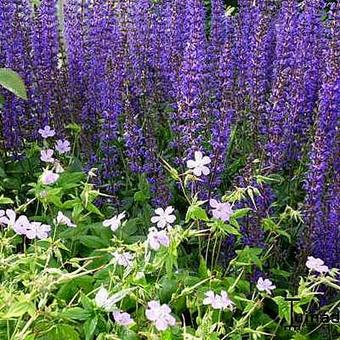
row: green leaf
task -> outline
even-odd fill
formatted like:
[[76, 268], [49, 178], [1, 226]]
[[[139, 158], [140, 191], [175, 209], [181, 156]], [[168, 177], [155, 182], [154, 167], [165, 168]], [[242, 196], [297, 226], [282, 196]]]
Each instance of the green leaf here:
[[4, 197], [2, 194], [0, 197], [0, 205], [12, 204], [14, 203], [13, 200], [9, 199], [11, 198]]
[[187, 224], [190, 220], [200, 221], [199, 220], [203, 221], [207, 221], [209, 220], [205, 210], [202, 208], [196, 205], [191, 205], [188, 209], [185, 220]]
[[74, 308], [69, 308], [64, 310], [64, 311], [59, 314], [60, 317], [68, 319], [81, 320], [87, 320], [90, 318], [91, 314], [88, 310], [85, 310], [79, 307], [72, 307]]
[[97, 236], [89, 235], [82, 235], [79, 240], [81, 244], [82, 244], [89, 248], [98, 249], [107, 247], [109, 245], [106, 241], [101, 238]]
[[279, 316], [282, 320], [283, 318], [288, 322], [290, 322], [290, 312], [291, 314], [290, 307], [290, 302], [285, 300], [284, 297], [280, 296], [278, 296], [273, 298], [278, 307], [279, 312]]
[[72, 326], [65, 324], [57, 324], [56, 326], [43, 335], [37, 338], [37, 340], [59, 340], [63, 339], [72, 340], [80, 340], [79, 334], [76, 331]]
[[86, 340], [90, 340], [92, 337], [96, 328], [98, 321], [98, 319], [96, 315], [95, 317], [86, 321], [83, 326], [85, 337]]
[[10, 69], [6, 68], [0, 68], [0, 85], [1, 85], [6, 89], [14, 94], [19, 98], [27, 100], [27, 94], [24, 82], [18, 73]]
[[1, 316], [1, 318], [6, 319], [17, 318], [22, 316], [27, 313], [31, 314], [34, 313], [35, 308], [34, 307], [33, 303], [26, 301], [28, 302], [19, 302], [12, 304], [7, 312]]
[[234, 212], [232, 216], [232, 217], [236, 219], [241, 218], [247, 215], [248, 213], [251, 209], [249, 208], [242, 208], [244, 209], [239, 209]]

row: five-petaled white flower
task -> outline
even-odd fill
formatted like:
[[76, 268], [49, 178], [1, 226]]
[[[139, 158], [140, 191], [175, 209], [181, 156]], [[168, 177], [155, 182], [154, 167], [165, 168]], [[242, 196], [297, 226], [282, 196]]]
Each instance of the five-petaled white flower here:
[[46, 239], [49, 237], [49, 233], [51, 230], [51, 226], [44, 224], [43, 224], [40, 222], [31, 222], [25, 234], [29, 239], [42, 239], [40, 240]]
[[113, 257], [114, 257], [117, 264], [122, 266], [126, 268], [132, 266], [132, 261], [134, 258], [134, 254], [127, 252], [121, 253], [117, 251], [113, 253], [112, 252]]
[[118, 215], [114, 216], [110, 219], [106, 220], [103, 221], [103, 226], [108, 227], [110, 227], [113, 232], [114, 232], [121, 226], [122, 222], [122, 221], [125, 217], [125, 211], [124, 211]]
[[49, 163], [54, 163], [55, 159], [53, 157], [54, 151], [52, 149], [48, 149], [46, 150], [41, 150], [40, 155], [40, 157], [41, 161]]
[[65, 215], [60, 211], [59, 211], [57, 215], [56, 222], [56, 224], [65, 225], [72, 228], [76, 227], [76, 225]]
[[148, 302], [148, 308], [145, 313], [148, 320], [154, 322], [155, 326], [158, 331], [162, 331], [166, 330], [169, 326], [173, 326], [177, 323], [176, 322], [175, 318], [170, 314], [171, 310], [169, 306], [165, 304], [161, 305], [159, 301], [152, 301]]
[[329, 272], [329, 268], [324, 263], [324, 261], [319, 258], [314, 258], [313, 256], [309, 256], [307, 261], [306, 264], [307, 268], [308, 268], [311, 270], [313, 270], [320, 273], [325, 273]]
[[210, 305], [215, 309], [219, 308], [218, 307], [216, 296], [214, 292], [213, 291], [209, 291], [205, 293], [205, 298], [203, 300], [203, 304], [206, 305]]
[[187, 166], [189, 169], [193, 169], [193, 171], [194, 175], [198, 177], [202, 175], [202, 174], [206, 176], [210, 173], [210, 169], [206, 166], [211, 163], [211, 159], [207, 156], [203, 156], [202, 152], [198, 151], [196, 151], [194, 155], [195, 155], [195, 159], [193, 160], [188, 160], [187, 162]]
[[54, 172], [49, 170], [45, 170], [42, 175], [41, 178], [42, 183], [45, 185], [51, 185], [55, 183], [59, 178], [59, 174], [54, 173]]
[[115, 311], [111, 314], [113, 314], [113, 317], [116, 323], [123, 326], [128, 326], [135, 322], [133, 320], [129, 314], [125, 312]]
[[154, 223], [156, 223], [158, 228], [162, 229], [172, 224], [176, 220], [176, 216], [172, 214], [174, 212], [174, 208], [172, 206], [168, 206], [165, 210], [163, 208], [159, 208], [155, 209], [155, 213], [156, 215], [151, 218], [151, 222]]
[[205, 297], [203, 300], [203, 304], [206, 305], [210, 305], [215, 309], [223, 310], [228, 309], [233, 310], [234, 303], [232, 301], [229, 297], [226, 291], [221, 291], [221, 295], [216, 294], [212, 291], [209, 291], [205, 293]]
[[158, 251], [159, 250], [161, 245], [165, 247], [168, 247], [170, 243], [170, 242], [169, 238], [165, 230], [161, 230], [159, 231], [155, 228], [150, 228], [149, 231], [149, 233], [147, 238], [147, 242], [150, 248], [156, 251]]
[[39, 129], [38, 132], [44, 139], [46, 139], [50, 137], [53, 137], [55, 134], [55, 130], [51, 129], [52, 128], [48, 125], [46, 125], [43, 129]]
[[70, 142], [67, 140], [57, 140], [56, 145], [55, 143], [55, 148], [59, 153], [60, 154], [68, 153], [71, 149]]
[[269, 294], [271, 294], [272, 290], [276, 288], [276, 286], [268, 279], [263, 279], [261, 276], [258, 280], [257, 285], [258, 290], [261, 291], [265, 291]]
[[98, 291], [95, 297], [95, 302], [98, 307], [102, 308], [108, 312], [113, 310], [115, 302], [112, 298], [109, 297], [109, 292], [103, 287], [101, 287]]
[[13, 227], [15, 223], [16, 219], [16, 212], [12, 209], [7, 209], [6, 211], [2, 210], [0, 210], [0, 225], [5, 225], [8, 227]]
[[214, 199], [210, 199], [209, 203], [212, 208], [212, 214], [214, 218], [219, 219], [225, 222], [227, 222], [232, 214], [234, 213], [230, 204], [226, 202], [227, 203], [220, 202]]
[[16, 234], [21, 235], [26, 235], [26, 233], [30, 230], [31, 224], [27, 217], [24, 214], [17, 219], [12, 227]]

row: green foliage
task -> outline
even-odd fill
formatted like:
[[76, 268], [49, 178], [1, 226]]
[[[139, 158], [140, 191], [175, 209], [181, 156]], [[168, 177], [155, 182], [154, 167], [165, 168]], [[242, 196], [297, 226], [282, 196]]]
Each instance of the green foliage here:
[[27, 95], [25, 85], [22, 79], [17, 72], [7, 68], [0, 68], [0, 85], [20, 98], [23, 99], [27, 100]]
[[[298, 331], [290, 331], [284, 328], [290, 321], [290, 303], [284, 299], [288, 296], [299, 297], [299, 301], [294, 304], [293, 312], [299, 316], [318, 304], [318, 287], [322, 285], [339, 292], [340, 286], [336, 278], [339, 273], [335, 268], [325, 275], [318, 276], [310, 273], [293, 286], [294, 273], [284, 263], [279, 265], [274, 260], [278, 244], [291, 244], [293, 228], [303, 222], [300, 211], [288, 205], [262, 220], [262, 225], [267, 241], [267, 248], [243, 247], [241, 226], [246, 218], [254, 212], [256, 196], [260, 194], [255, 187], [237, 188], [225, 194], [223, 200], [231, 204], [232, 214], [224, 221], [212, 217], [207, 201], [200, 201], [194, 191], [188, 192], [187, 183], [195, 184], [195, 178], [189, 173], [181, 174], [169, 164], [165, 163], [173, 181], [179, 182], [182, 189], [183, 211], [176, 211], [176, 221], [164, 229], [169, 242], [156, 249], [151, 247], [149, 230], [154, 212], [150, 205], [150, 188], [145, 176], [141, 176], [133, 189], [124, 193], [123, 200], [126, 214], [116, 227], [115, 220], [121, 212], [111, 204], [97, 205], [97, 199], [107, 199], [93, 183], [94, 170], [84, 174], [72, 156], [59, 157], [64, 169], [55, 183], [47, 186], [41, 182], [41, 173], [45, 170], [39, 160], [39, 145], [34, 145], [27, 153], [27, 158], [19, 161], [1, 161], [0, 166], [0, 217], [4, 216], [6, 209], [15, 209], [17, 216], [24, 215], [32, 221], [50, 225], [51, 231], [47, 237], [32, 240], [16, 233], [12, 225], [0, 227], [0, 339], [50, 340], [59, 339], [224, 339], [264, 339], [269, 337], [287, 339], [323, 338], [323, 330], [307, 323]], [[146, 316], [147, 305], [152, 299], [168, 305], [177, 323], [161, 332]], [[260, 289], [251, 277], [259, 270], [265, 272], [277, 287], [269, 293]], [[218, 296], [226, 293], [232, 304], [223, 308], [205, 302], [208, 291]], [[234, 237], [236, 250], [226, 265], [221, 260], [224, 239]], [[134, 322], [127, 326], [118, 325], [112, 313], [119, 310], [130, 314]], [[98, 303], [98, 291], [103, 288], [107, 291], [109, 307]], [[67, 226], [65, 222], [57, 222], [57, 215], [61, 212], [76, 226]], [[116, 258], [122, 254], [131, 254], [127, 265], [122, 265]], [[252, 206], [236, 209], [237, 203], [249, 199]], [[278, 184], [276, 177], [259, 178], [258, 180]], [[80, 132], [73, 125], [74, 137]], [[333, 325], [332, 331], [336, 332], [338, 325]]]

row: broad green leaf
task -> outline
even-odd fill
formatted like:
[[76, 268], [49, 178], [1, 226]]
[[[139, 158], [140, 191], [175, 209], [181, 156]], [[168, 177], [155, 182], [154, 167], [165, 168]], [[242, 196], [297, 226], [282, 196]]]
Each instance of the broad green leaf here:
[[248, 213], [251, 209], [249, 208], [242, 208], [237, 210], [233, 213], [232, 217], [236, 219], [241, 218], [247, 215]]
[[188, 208], [188, 209], [185, 220], [186, 220], [186, 223], [190, 221], [191, 220], [199, 221], [199, 220], [203, 221], [207, 221], [209, 220], [205, 210], [202, 208], [196, 205], [193, 205]]
[[98, 322], [98, 318], [96, 315], [95, 317], [86, 321], [83, 326], [84, 331], [85, 335], [85, 339], [87, 340], [92, 339], [92, 337], [96, 328]]
[[83, 309], [79, 307], [72, 307], [74, 308], [69, 308], [64, 310], [64, 311], [59, 314], [60, 317], [68, 319], [83, 320], [87, 320], [90, 318], [91, 314], [91, 312], [87, 310]]
[[12, 204], [14, 203], [13, 200], [9, 199], [11, 198], [4, 197], [2, 194], [0, 197], [0, 205]]
[[82, 235], [79, 240], [81, 244], [82, 244], [89, 248], [98, 249], [107, 247], [109, 245], [106, 241], [101, 238], [97, 236], [89, 235]]
[[282, 320], [283, 318], [288, 322], [290, 322], [290, 312], [291, 314], [290, 307], [290, 302], [285, 300], [284, 297], [280, 296], [276, 296], [278, 297], [274, 297], [273, 299], [277, 305], [278, 306], [279, 316]]
[[8, 68], [0, 68], [0, 85], [1, 85], [6, 89], [14, 94], [19, 98], [27, 100], [27, 94], [24, 82], [18, 73]]

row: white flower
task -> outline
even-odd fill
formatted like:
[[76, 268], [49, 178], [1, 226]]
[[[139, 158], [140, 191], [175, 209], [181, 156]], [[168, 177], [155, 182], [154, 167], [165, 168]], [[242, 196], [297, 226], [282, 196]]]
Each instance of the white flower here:
[[7, 209], [6, 211], [2, 210], [0, 210], [0, 225], [5, 225], [8, 227], [13, 227], [15, 223], [16, 217], [16, 212], [12, 209]]
[[223, 291], [222, 290], [220, 295], [216, 297], [217, 301], [218, 309], [225, 310], [223, 309], [228, 309], [232, 310], [233, 308], [234, 303], [231, 301], [227, 293], [228, 292]]
[[214, 308], [216, 308], [217, 304], [215, 293], [213, 291], [209, 291], [205, 293], [205, 298], [203, 300], [203, 304], [206, 305], [210, 305]]
[[36, 239], [34, 238], [41, 239], [46, 239], [49, 237], [49, 233], [51, 230], [51, 226], [44, 224], [43, 224], [40, 222], [31, 222], [25, 234], [29, 239]]
[[69, 152], [71, 150], [70, 143], [68, 140], [57, 140], [56, 144], [55, 145], [55, 149], [61, 154], [63, 154]]
[[41, 176], [41, 180], [44, 185], [51, 185], [55, 183], [59, 179], [59, 175], [55, 173], [54, 172], [49, 170], [45, 170]]
[[18, 235], [26, 235], [31, 226], [30, 222], [26, 216], [22, 215], [16, 220], [12, 228]]
[[211, 163], [211, 159], [207, 156], [203, 156], [202, 152], [196, 150], [195, 155], [195, 160], [188, 160], [187, 162], [187, 166], [189, 169], [193, 169], [193, 171], [194, 175], [198, 177], [202, 175], [202, 174], [206, 176], [210, 173], [210, 170], [206, 165]]
[[158, 251], [159, 250], [161, 245], [165, 247], [169, 247], [170, 241], [168, 236], [165, 230], [157, 231], [158, 230], [154, 228], [150, 228], [149, 231], [148, 237], [147, 238], [147, 242], [150, 248], [156, 251]]
[[55, 130], [51, 129], [52, 128], [48, 125], [46, 125], [43, 129], [39, 129], [38, 132], [44, 139], [46, 139], [50, 137], [53, 137], [55, 134]]
[[265, 291], [269, 294], [271, 294], [271, 291], [277, 287], [268, 279], [263, 279], [261, 276], [258, 280], [257, 285], [258, 290], [261, 291]]
[[169, 306], [165, 304], [161, 305], [159, 301], [150, 301], [148, 304], [148, 308], [145, 313], [148, 320], [155, 322], [155, 326], [158, 331], [162, 331], [166, 330], [169, 326], [173, 326], [177, 323], [176, 322], [175, 318], [170, 314], [171, 310]]
[[54, 163], [55, 159], [53, 157], [54, 151], [52, 149], [48, 149], [46, 150], [41, 150], [40, 155], [41, 162], [42, 161], [48, 163]]
[[117, 216], [115, 216], [110, 219], [103, 221], [103, 226], [108, 227], [110, 227], [113, 232], [114, 232], [121, 226], [122, 222], [122, 221], [125, 217], [125, 211], [124, 211]]
[[76, 225], [72, 223], [72, 221], [60, 211], [59, 211], [57, 215], [56, 221], [58, 225], [61, 224], [61, 225], [65, 225], [69, 227], [76, 227]]
[[116, 323], [123, 326], [128, 326], [132, 324], [134, 322], [130, 315], [131, 314], [125, 313], [127, 312], [114, 311], [113, 313], [113, 317]]
[[109, 292], [103, 287], [101, 287], [97, 293], [95, 297], [95, 302], [98, 307], [102, 308], [107, 311], [111, 311], [114, 307], [114, 302], [109, 296]]
[[205, 293], [205, 297], [203, 300], [203, 304], [206, 305], [210, 305], [213, 307], [212, 308], [221, 310], [228, 309], [232, 310], [234, 304], [230, 299], [227, 293], [228, 292], [223, 291], [222, 290], [221, 295], [216, 294], [212, 291], [209, 291]]
[[54, 163], [54, 167], [53, 168], [56, 173], [59, 174], [64, 172], [64, 168], [61, 165], [59, 161], [55, 161]]
[[228, 203], [223, 203], [218, 201], [214, 199], [210, 199], [209, 203], [212, 208], [212, 214], [214, 218], [222, 220], [223, 222], [227, 222], [232, 214], [233, 214], [233, 211], [230, 204]]
[[153, 223], [157, 223], [157, 227], [161, 229], [165, 228], [167, 226], [172, 224], [176, 219], [175, 215], [172, 214], [174, 210], [175, 209], [171, 206], [169, 206], [164, 210], [163, 208], [159, 208], [155, 209], [156, 216], [154, 216], [151, 218], [151, 222]]
[[319, 258], [315, 258], [311, 256], [309, 256], [307, 261], [306, 264], [307, 268], [308, 268], [311, 270], [313, 270], [320, 273], [325, 273], [329, 272], [329, 268], [324, 263], [324, 261]]
[[128, 252], [122, 253], [120, 253], [116, 251], [117, 252], [112, 253], [112, 254], [114, 257], [117, 264], [122, 266], [126, 268], [132, 266], [132, 261], [134, 257], [134, 255], [133, 254]]

